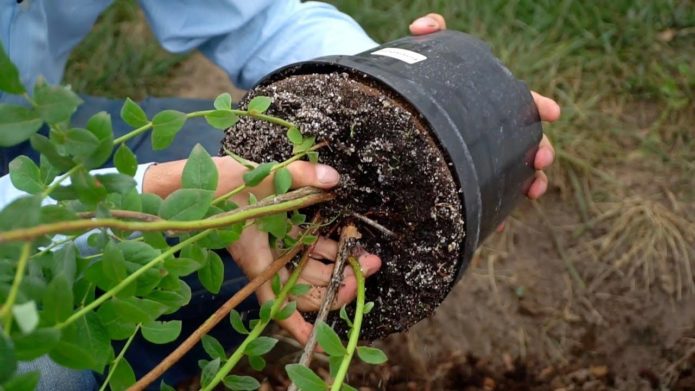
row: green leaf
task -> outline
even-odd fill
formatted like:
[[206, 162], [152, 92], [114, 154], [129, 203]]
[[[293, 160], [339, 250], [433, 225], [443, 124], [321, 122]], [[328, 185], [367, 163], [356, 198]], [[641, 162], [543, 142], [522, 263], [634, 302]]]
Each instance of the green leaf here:
[[260, 336], [252, 341], [246, 346], [244, 353], [250, 356], [260, 356], [270, 351], [277, 344], [278, 340], [274, 338], [264, 336]]
[[264, 322], [266, 322], [270, 320], [271, 308], [274, 304], [274, 300], [271, 299], [263, 303], [259, 311], [260, 320]]
[[230, 313], [230, 322], [233, 328], [237, 333], [245, 335], [250, 333], [244, 324], [243, 321], [239, 312], [235, 310], [231, 310]]
[[343, 383], [341, 386], [341, 387], [340, 391], [358, 391], [357, 389], [353, 387], [346, 383]]
[[219, 370], [221, 359], [217, 358], [211, 361], [206, 364], [202, 370], [201, 379], [201, 385], [204, 387], [208, 385], [212, 380], [218, 371]]
[[155, 301], [167, 307], [167, 309], [163, 314], [170, 314], [175, 312], [183, 306], [189, 304], [191, 297], [191, 291], [189, 286], [184, 281], [176, 279], [179, 285], [177, 288], [170, 290], [157, 290], [150, 293], [147, 298]]
[[14, 349], [12, 342], [4, 333], [0, 333], [0, 383], [2, 383], [11, 377], [15, 371], [17, 366], [17, 362]]
[[26, 91], [21, 81], [17, 67], [12, 63], [1, 42], [0, 43], [0, 90], [8, 93], [18, 95], [26, 92]]
[[363, 346], [357, 346], [357, 353], [360, 359], [364, 362], [369, 364], [378, 365], [385, 363], [388, 360], [386, 354], [378, 348], [367, 347]]
[[12, 308], [12, 312], [15, 318], [16, 323], [18, 324], [22, 332], [25, 334], [31, 333], [35, 329], [39, 322], [39, 318], [37, 309], [35, 301], [30, 301], [22, 304], [15, 304]]
[[225, 92], [221, 94], [216, 97], [213, 104], [216, 109], [221, 110], [231, 110], [232, 106], [232, 98], [230, 94]]
[[159, 210], [159, 216], [165, 219], [170, 220], [187, 221], [200, 219], [204, 217], [211, 204], [214, 197], [214, 193], [208, 190], [194, 189], [179, 189], [172, 193], [163, 201]]
[[303, 140], [303, 136], [300, 130], [296, 127], [290, 127], [287, 132], [287, 136], [289, 140], [292, 144], [300, 144]]
[[164, 266], [169, 272], [174, 274], [179, 277], [183, 277], [188, 275], [198, 270], [202, 267], [201, 263], [193, 259], [187, 258], [172, 258], [165, 259]]
[[100, 308], [96, 312], [100, 322], [104, 327], [110, 339], [117, 340], [123, 340], [129, 338], [135, 331], [137, 323], [124, 321], [116, 310], [112, 302], [108, 301], [99, 307]]
[[130, 176], [118, 173], [110, 173], [106, 174], [99, 174], [94, 176], [108, 192], [112, 193], [116, 193], [125, 194], [136, 188], [137, 184], [134, 179]]
[[340, 309], [339, 315], [341, 319], [343, 319], [349, 327], [352, 327], [353, 326], [353, 322], [352, 321], [349, 317], [346, 310], [346, 305], [343, 305]]
[[91, 369], [101, 373], [113, 354], [113, 350], [111, 346], [107, 331], [100, 323], [95, 313], [88, 313], [62, 330], [62, 336], [59, 342], [48, 355], [57, 363], [68, 368], [79, 369]]
[[61, 322], [71, 315], [73, 306], [73, 291], [67, 277], [63, 274], [55, 276], [46, 289], [43, 299], [43, 313], [41, 318], [51, 324], [55, 324]]
[[319, 153], [316, 151], [309, 151], [308, 153], [307, 151], [307, 156], [310, 162], [315, 164], [318, 163], [319, 159]]
[[289, 170], [285, 167], [282, 167], [275, 171], [274, 178], [274, 186], [276, 195], [284, 194], [291, 188], [292, 182], [292, 176]]
[[296, 211], [293, 211], [291, 215], [290, 220], [293, 225], [299, 225], [303, 224], [306, 220], [306, 215], [303, 214]]
[[270, 106], [272, 102], [271, 98], [264, 96], [256, 96], [249, 102], [248, 107], [248, 112], [259, 113], [265, 113]]
[[371, 301], [366, 303], [363, 312], [364, 314], [368, 314], [372, 310], [374, 306], [374, 302]]
[[159, 150], [167, 148], [173, 141], [177, 133], [181, 130], [187, 119], [186, 114], [173, 110], [165, 110], [155, 115], [152, 121], [153, 125], [152, 138], [152, 146], [153, 150]]
[[197, 244], [193, 244], [183, 248], [180, 254], [180, 257], [190, 258], [198, 262], [202, 266], [206, 264], [208, 256], [207, 252], [204, 248]]
[[[103, 305], [109, 305], [113, 306], [113, 310], [121, 317], [123, 321], [127, 321], [135, 323], [143, 323], [152, 321], [160, 316], [167, 310], [166, 305], [154, 300], [135, 297], [124, 297], [122, 298], [117, 296]], [[150, 294], [151, 290], [148, 292], [142, 295]]]
[[120, 115], [124, 122], [133, 127], [137, 128], [141, 127], [145, 125], [149, 122], [146, 114], [142, 108], [135, 102], [127, 97], [120, 111]]
[[54, 328], [40, 328], [34, 330], [32, 333], [14, 337], [14, 345], [17, 359], [27, 361], [37, 358], [49, 352], [58, 342], [61, 335], [60, 331]]
[[45, 136], [38, 134], [33, 134], [30, 138], [30, 142], [33, 149], [41, 153], [49, 161], [51, 165], [60, 170], [66, 171], [74, 166], [74, 162], [70, 159], [59, 154], [54, 144]]
[[219, 293], [224, 277], [224, 265], [219, 255], [213, 251], [209, 251], [206, 264], [198, 271], [198, 277], [202, 285], [210, 292], [214, 294]]
[[248, 376], [231, 375], [224, 378], [223, 382], [225, 386], [233, 391], [252, 391], [258, 389], [261, 385], [255, 378]]
[[77, 108], [83, 101], [68, 87], [58, 85], [54, 86], [48, 85], [43, 78], [39, 78], [34, 87], [34, 93], [33, 97], [37, 109], [42, 119], [49, 124], [55, 124], [69, 121], [70, 118]]
[[173, 320], [171, 321], [154, 321], [143, 323], [141, 328], [143, 337], [148, 341], [157, 344], [163, 344], [171, 342], [177, 339], [181, 331], [182, 323], [180, 320]]
[[310, 288], [311, 290], [311, 285], [305, 284], [296, 284], [290, 289], [289, 294], [296, 297], [302, 296], [309, 292]]
[[282, 287], [282, 285], [280, 277], [278, 273], [276, 273], [273, 277], [271, 281], [271, 287], [274, 294], [277, 295], [279, 294]]
[[32, 371], [30, 372], [26, 372], [15, 376], [4, 384], [2, 386], [4, 391], [30, 391], [35, 389], [38, 384], [40, 377], [40, 371]]
[[184, 167], [181, 180], [182, 188], [200, 189], [213, 191], [217, 189], [218, 179], [218, 173], [217, 168], [213, 160], [205, 149], [200, 144], [196, 144], [188, 158]]
[[328, 357], [329, 361], [329, 373], [332, 378], [335, 378], [342, 363], [345, 358], [346, 360], [345, 356], [330, 356]]
[[164, 380], [163, 379], [160, 383], [160, 391], [176, 391], [176, 389], [164, 382]]
[[254, 193], [249, 193], [248, 202], [249, 205], [253, 205], [257, 204], [257, 199]]
[[303, 244], [307, 245], [311, 245], [315, 243], [318, 239], [318, 237], [314, 235], [305, 235], [301, 237], [302, 241]]
[[120, 248], [114, 245], [111, 241], [105, 246], [101, 260], [102, 270], [105, 276], [116, 283], [120, 282], [127, 277], [127, 270], [124, 256]]
[[111, 390], [116, 391], [125, 390], [136, 382], [135, 374], [131, 366], [124, 356], [116, 365], [109, 383]]
[[294, 155], [308, 151], [309, 149], [315, 145], [315, 141], [316, 137], [314, 136], [310, 136], [312, 137], [306, 137], [302, 142], [302, 143], [294, 146], [292, 151], [293, 155]]
[[336, 332], [328, 325], [322, 321], [316, 326], [316, 337], [318, 342], [323, 349], [331, 356], [344, 356], [346, 352], [345, 348]]
[[259, 230], [263, 232], [267, 232], [273, 235], [276, 239], [281, 239], [285, 237], [290, 227], [287, 220], [286, 213], [282, 211], [282, 213], [271, 215], [261, 217], [257, 219], [257, 225]]
[[212, 336], [208, 335], [204, 335], [201, 339], [202, 344], [205, 351], [212, 359], [219, 359], [223, 361], [227, 360], [227, 356], [224, 348], [218, 340]]
[[248, 356], [248, 361], [251, 368], [257, 371], [261, 371], [265, 368], [266, 362], [262, 357], [258, 356]]
[[[27, 108], [21, 106], [5, 104], [0, 104], [0, 147], [10, 147], [20, 143], [28, 139], [38, 131], [43, 123], [37, 111]], [[2, 75], [0, 75], [0, 80], [2, 79]]]
[[40, 170], [40, 176], [41, 182], [45, 185], [51, 184], [57, 175], [60, 174], [60, 171], [50, 163], [46, 157], [42, 155], [39, 160], [40, 160], [39, 168]]
[[297, 307], [297, 303], [294, 301], [287, 303], [274, 317], [275, 320], [280, 321], [284, 320], [288, 318], [295, 312]]
[[28, 196], [24, 197], [21, 197], [15, 200], [0, 211], [0, 231], [4, 231], [19, 228], [23, 228], [32, 227], [38, 224], [40, 220], [40, 213], [41, 197], [37, 196]]
[[121, 144], [114, 154], [114, 163], [119, 172], [126, 175], [134, 176], [137, 170], [138, 164], [136, 156], [126, 144]]
[[99, 142], [94, 152], [83, 161], [84, 166], [89, 169], [102, 166], [110, 158], [113, 147], [113, 133], [110, 114], [102, 111], [92, 116], [88, 121], [85, 128], [97, 138]]
[[65, 145], [68, 153], [73, 156], [82, 161], [96, 150], [99, 145], [99, 141], [95, 135], [85, 129], [77, 128], [72, 128], [67, 131]]
[[319, 376], [314, 373], [311, 369], [299, 364], [287, 364], [285, 367], [287, 373], [292, 382], [296, 384], [300, 391], [325, 391], [328, 387]]
[[152, 214], [158, 214], [161, 207], [163, 200], [157, 195], [148, 193], [144, 193], [140, 195], [142, 203], [142, 212]]
[[270, 173], [273, 166], [277, 164], [276, 162], [268, 162], [260, 164], [252, 170], [249, 171], [243, 174], [243, 179], [245, 184], [250, 187], [253, 187], [261, 183]]
[[238, 120], [238, 116], [228, 109], [224, 110], [215, 110], [210, 113], [205, 115], [206, 120], [209, 125], [217, 129], [226, 129], [235, 125]]
[[105, 199], [108, 193], [106, 189], [85, 169], [79, 169], [70, 176], [71, 180], [71, 185], [75, 188], [79, 200], [87, 205], [94, 206], [101, 201]]
[[15, 188], [31, 194], [37, 194], [43, 191], [45, 187], [41, 180], [39, 167], [29, 158], [23, 155], [17, 157], [10, 162], [9, 167], [11, 181]]

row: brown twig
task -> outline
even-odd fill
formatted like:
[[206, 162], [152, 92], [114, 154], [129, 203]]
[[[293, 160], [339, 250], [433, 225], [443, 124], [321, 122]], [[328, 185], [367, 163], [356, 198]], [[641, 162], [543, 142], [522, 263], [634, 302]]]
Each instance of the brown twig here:
[[399, 235], [377, 222], [359, 213], [353, 212], [351, 215], [363, 222], [378, 230], [387, 236], [397, 238]]
[[[330, 282], [326, 290], [326, 294], [317, 315], [314, 325], [315, 326], [320, 322], [325, 320], [331, 308], [338, 289], [342, 282], [343, 273], [346, 261], [352, 254], [355, 248], [357, 241], [361, 236], [355, 225], [351, 223], [343, 228], [340, 237], [337, 254]], [[303, 353], [298, 364], [308, 367], [310, 365], [317, 342], [316, 337], [316, 327], [314, 327], [305, 345]], [[294, 383], [288, 389], [288, 391], [295, 391], [298, 389]]]
[[129, 391], [136, 391], [143, 390], [149, 385], [157, 379], [167, 370], [177, 362], [200, 341], [203, 335], [205, 335], [223, 319], [240, 303], [257, 289], [264, 283], [269, 280], [281, 269], [294, 258], [302, 246], [295, 246], [286, 253], [277, 259], [262, 272], [247, 284], [220, 307], [183, 342], [153, 369], [129, 388]]

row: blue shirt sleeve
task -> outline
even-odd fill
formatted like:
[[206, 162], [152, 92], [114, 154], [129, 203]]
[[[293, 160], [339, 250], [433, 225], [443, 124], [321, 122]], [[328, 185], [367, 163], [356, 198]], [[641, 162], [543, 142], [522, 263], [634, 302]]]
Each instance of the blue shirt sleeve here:
[[353, 19], [329, 4], [317, 2], [301, 2], [297, 0], [215, 0], [197, 1], [175, 0], [165, 1], [141, 0], [141, 5], [154, 33], [166, 50], [178, 53], [198, 49], [211, 60], [227, 72], [234, 83], [241, 88], [249, 88], [266, 74], [280, 67], [294, 62], [307, 60], [326, 55], [355, 54], [378, 46]]

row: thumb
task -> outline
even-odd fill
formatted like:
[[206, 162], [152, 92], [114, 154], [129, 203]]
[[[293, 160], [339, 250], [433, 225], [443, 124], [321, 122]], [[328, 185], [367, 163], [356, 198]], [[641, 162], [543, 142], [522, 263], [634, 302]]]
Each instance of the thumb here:
[[412, 35], [420, 35], [429, 34], [438, 31], [446, 29], [446, 22], [443, 16], [439, 14], [435, 13], [431, 13], [426, 15], [415, 20], [409, 27], [409, 29]]
[[292, 187], [297, 188], [307, 186], [312, 186], [324, 189], [332, 188], [337, 185], [340, 179], [339, 173], [333, 167], [323, 164], [316, 164], [305, 161], [295, 161], [287, 167], [292, 175], [293, 181]]

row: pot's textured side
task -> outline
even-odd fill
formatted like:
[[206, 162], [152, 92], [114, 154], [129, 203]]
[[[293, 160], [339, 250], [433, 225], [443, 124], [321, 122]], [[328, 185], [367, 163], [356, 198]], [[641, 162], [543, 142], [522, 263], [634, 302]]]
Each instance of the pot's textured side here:
[[479, 245], [512, 210], [523, 197], [534, 176], [533, 160], [542, 132], [539, 115], [527, 86], [513, 76], [509, 70], [496, 59], [486, 44], [470, 35], [450, 30], [423, 36], [403, 38], [354, 56], [332, 56], [287, 66], [266, 77], [260, 84], [267, 84], [291, 75], [343, 71], [365, 78], [365, 82], [379, 83], [388, 87], [398, 97], [413, 106], [434, 134], [454, 167], [454, 174], [460, 186], [465, 213], [466, 234], [463, 253], [458, 272], [459, 278]]

